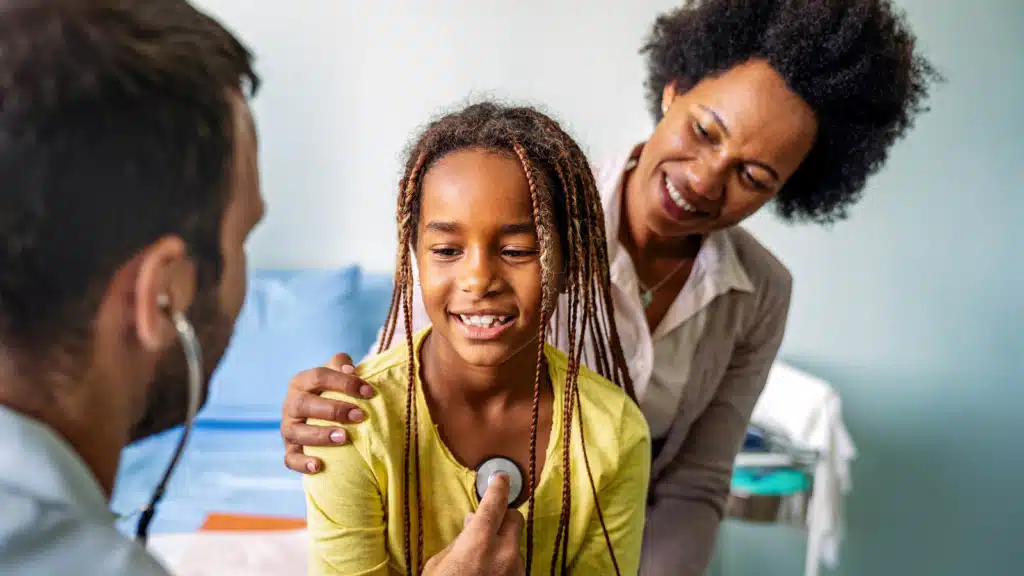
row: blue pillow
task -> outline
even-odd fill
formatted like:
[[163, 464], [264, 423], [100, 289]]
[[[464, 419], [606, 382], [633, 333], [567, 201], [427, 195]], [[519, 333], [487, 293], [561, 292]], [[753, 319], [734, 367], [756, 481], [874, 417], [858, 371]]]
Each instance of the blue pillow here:
[[198, 420], [199, 424], [279, 423], [282, 403], [290, 380], [297, 372], [323, 364], [336, 352], [346, 352], [358, 359], [369, 349], [385, 316], [390, 294], [390, 283], [373, 282], [373, 289], [365, 294], [362, 289], [362, 273], [358, 265], [339, 269], [290, 271], [274, 270], [254, 270], [251, 274], [245, 303], [237, 321], [234, 336], [212, 380], [210, 397]]
[[[347, 352], [358, 360], [369, 349], [386, 314], [391, 294], [391, 278], [384, 275], [364, 275], [357, 266], [328, 270], [253, 270], [249, 278], [249, 289], [231, 343], [213, 377], [210, 400], [203, 409], [153, 525], [153, 533], [197, 530], [210, 511], [302, 517], [305, 507], [300, 477], [283, 466], [283, 446], [276, 430], [288, 382], [297, 372], [322, 364], [336, 352]], [[119, 512], [133, 511], [148, 500], [180, 436], [180, 427], [136, 443], [124, 450], [111, 504]], [[127, 534], [133, 529], [137, 515], [117, 526]]]

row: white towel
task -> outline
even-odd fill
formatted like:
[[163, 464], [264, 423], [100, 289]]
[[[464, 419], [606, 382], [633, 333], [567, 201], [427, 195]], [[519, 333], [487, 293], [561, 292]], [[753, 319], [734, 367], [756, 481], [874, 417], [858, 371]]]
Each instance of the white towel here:
[[307, 565], [308, 537], [305, 529], [285, 531], [253, 531], [237, 532], [203, 531], [191, 533], [153, 534], [149, 541], [149, 551], [155, 555], [170, 573], [176, 576], [288, 576], [306, 573]]
[[771, 369], [765, 388], [753, 411], [752, 424], [784, 435], [795, 447], [816, 451], [821, 456], [814, 470], [813, 488], [808, 505], [807, 523], [808, 537], [805, 576], [817, 576], [821, 563], [833, 569], [838, 563], [843, 529], [842, 499], [852, 488], [850, 464], [856, 457], [856, 449], [842, 419], [840, 398], [833, 388], [824, 381], [777, 361]]

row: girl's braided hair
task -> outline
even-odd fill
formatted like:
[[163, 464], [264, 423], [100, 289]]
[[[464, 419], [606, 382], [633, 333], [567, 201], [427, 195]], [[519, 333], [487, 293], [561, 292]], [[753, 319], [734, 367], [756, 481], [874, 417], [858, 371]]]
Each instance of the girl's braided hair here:
[[[570, 482], [570, 442], [574, 411], [580, 407], [578, 380], [583, 342], [590, 341], [595, 371], [634, 395], [614, 320], [603, 210], [600, 197], [588, 160], [577, 144], [555, 121], [535, 109], [482, 102], [444, 116], [428, 125], [409, 151], [400, 185], [397, 210], [398, 254], [393, 293], [381, 343], [381, 351], [391, 346], [400, 312], [404, 319], [409, 366], [404, 445], [404, 518], [405, 563], [411, 574], [422, 568], [422, 516], [417, 513], [416, 552], [412, 554], [410, 490], [408, 485], [412, 477], [417, 510], [422, 510], [417, 433], [415, 352], [410, 328], [413, 292], [412, 249], [416, 240], [423, 177], [433, 164], [455, 151], [477, 149], [506, 154], [520, 162], [529, 185], [540, 247], [544, 303], [541, 315], [530, 444], [526, 571], [531, 574], [533, 547], [534, 494], [537, 480], [536, 445], [541, 376], [545, 368], [544, 349], [548, 325], [557, 303], [559, 285], [566, 294], [568, 329], [568, 365], [563, 406], [562, 452], [563, 458], [562, 507], [550, 573], [566, 574], [571, 503]], [[576, 418], [586, 467], [596, 503], [597, 494], [586, 453], [582, 419]], [[552, 243], [557, 237], [565, 259], [561, 269], [557, 269]], [[616, 572], [618, 567], [599, 505], [597, 511]]]

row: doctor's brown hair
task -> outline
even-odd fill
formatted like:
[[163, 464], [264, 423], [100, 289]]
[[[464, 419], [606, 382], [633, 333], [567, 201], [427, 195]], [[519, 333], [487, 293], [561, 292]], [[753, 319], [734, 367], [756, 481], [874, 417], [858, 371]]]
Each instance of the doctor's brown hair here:
[[0, 279], [0, 349], [29, 372], [53, 373], [57, 365], [63, 376], [76, 380], [90, 354], [94, 319], [111, 279], [126, 263], [159, 238], [172, 235], [182, 238], [196, 267], [198, 293], [214, 292], [222, 274], [221, 223], [230, 199], [232, 164], [235, 153], [235, 118], [229, 94], [254, 95], [259, 85], [249, 50], [222, 25], [184, 0], [7, 0], [0, 3]]
[[[545, 367], [544, 350], [547, 327], [558, 300], [559, 276], [565, 277], [561, 285], [567, 297], [568, 363], [563, 407], [562, 451], [563, 463], [562, 507], [550, 573], [568, 574], [568, 543], [571, 501], [569, 452], [574, 410], [580, 407], [578, 380], [583, 343], [589, 331], [594, 369], [635, 398], [614, 320], [602, 203], [589, 163], [576, 142], [552, 119], [533, 108], [507, 106], [486, 102], [472, 105], [432, 122], [410, 148], [400, 186], [397, 210], [398, 232], [398, 257], [393, 294], [379, 350], [389, 348], [402, 313], [409, 359], [404, 442], [404, 525], [405, 561], [410, 573], [419, 572], [422, 566], [422, 516], [417, 512], [416, 555], [412, 556], [409, 479], [412, 475], [418, 512], [421, 506], [416, 400], [416, 371], [411, 318], [413, 287], [411, 251], [416, 239], [423, 176], [438, 160], [458, 150], [477, 149], [507, 154], [519, 160], [529, 185], [541, 256], [543, 297], [533, 402], [528, 479], [529, 510], [527, 517], [526, 573], [531, 573], [533, 548], [534, 495], [536, 483], [536, 444], [541, 376]], [[596, 503], [597, 493], [586, 452], [582, 418], [577, 420], [586, 469]], [[598, 516], [616, 573], [620, 571], [598, 502]], [[557, 234], [565, 258], [561, 269], [556, 269], [551, 243]]]

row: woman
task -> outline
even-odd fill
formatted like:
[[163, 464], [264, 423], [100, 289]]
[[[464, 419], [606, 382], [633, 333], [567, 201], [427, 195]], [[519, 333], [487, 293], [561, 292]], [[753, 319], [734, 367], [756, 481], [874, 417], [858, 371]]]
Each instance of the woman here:
[[[648, 575], [703, 574], [709, 562], [728, 493], [733, 461], [783, 336], [792, 283], [786, 268], [738, 224], [772, 200], [782, 218], [828, 223], [845, 217], [846, 209], [859, 199], [867, 178], [882, 166], [892, 145], [909, 130], [937, 74], [917, 51], [915, 36], [889, 0], [711, 0], [689, 3], [658, 18], [643, 50], [648, 64], [648, 104], [657, 123], [651, 137], [596, 170], [605, 213], [617, 325], [637, 397], [655, 442], [641, 573]], [[300, 445], [325, 445], [345, 435], [305, 426], [304, 418], [318, 417], [347, 422], [365, 417], [351, 406], [316, 397], [325, 388], [373, 393], [366, 386], [326, 369], [302, 372], [292, 381], [281, 430], [288, 443], [287, 466], [298, 471], [314, 471], [319, 462], [302, 454]], [[423, 312], [413, 318], [413, 329], [422, 327]]]

